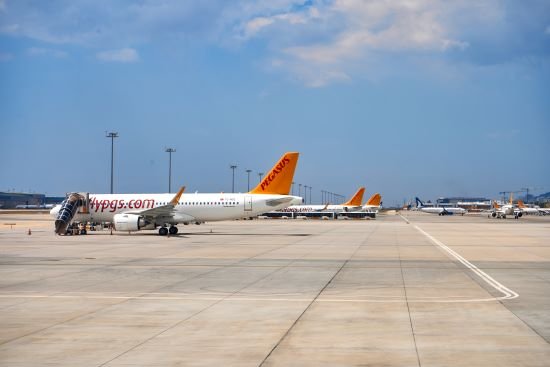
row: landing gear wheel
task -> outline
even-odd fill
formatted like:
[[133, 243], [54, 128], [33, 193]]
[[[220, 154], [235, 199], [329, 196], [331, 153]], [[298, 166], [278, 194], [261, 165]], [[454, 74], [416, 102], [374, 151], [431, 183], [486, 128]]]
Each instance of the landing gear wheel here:
[[171, 226], [169, 229], [169, 233], [172, 235], [174, 235], [178, 233], [178, 227], [174, 226]]
[[166, 227], [163, 227], [159, 228], [159, 235], [164, 236], [166, 236], [168, 233], [168, 229]]
[[87, 230], [85, 229], [81, 229], [80, 232], [81, 235], [86, 235], [87, 234]]

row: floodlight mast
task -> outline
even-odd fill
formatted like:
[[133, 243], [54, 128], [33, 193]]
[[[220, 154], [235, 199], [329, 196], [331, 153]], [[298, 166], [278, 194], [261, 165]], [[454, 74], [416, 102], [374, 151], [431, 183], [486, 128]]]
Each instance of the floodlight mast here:
[[106, 134], [106, 138], [111, 138], [112, 142], [111, 147], [111, 172], [110, 189], [110, 193], [113, 194], [113, 183], [114, 163], [114, 138], [118, 138], [118, 133], [116, 132], [110, 132]]
[[171, 166], [172, 158], [171, 160], [172, 153], [176, 152], [176, 149], [172, 148], [165, 148], [165, 152], [169, 153], [169, 167], [168, 186], [168, 192], [171, 193]]

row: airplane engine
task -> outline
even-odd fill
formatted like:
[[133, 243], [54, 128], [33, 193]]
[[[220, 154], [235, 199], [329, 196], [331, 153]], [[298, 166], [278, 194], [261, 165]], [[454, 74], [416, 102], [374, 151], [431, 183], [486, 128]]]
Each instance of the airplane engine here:
[[116, 230], [121, 231], [137, 231], [143, 229], [149, 224], [145, 220], [142, 216], [137, 215], [133, 214], [116, 214], [113, 218], [113, 223]]
[[496, 218], [497, 214], [498, 213], [494, 212], [490, 214], [492, 215], [491, 216], [494, 218]]
[[523, 214], [522, 212], [518, 212], [517, 215], [518, 218], [521, 218]]

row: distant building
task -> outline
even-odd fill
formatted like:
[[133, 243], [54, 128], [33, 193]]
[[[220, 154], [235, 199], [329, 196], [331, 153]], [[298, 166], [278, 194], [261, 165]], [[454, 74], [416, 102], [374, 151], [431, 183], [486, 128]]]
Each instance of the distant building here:
[[64, 200], [64, 197], [46, 197], [44, 194], [30, 193], [2, 192], [0, 192], [0, 208], [3, 209], [26, 208], [38, 208], [43, 207], [48, 204], [55, 204], [59, 203]]
[[38, 206], [44, 204], [45, 198], [44, 194], [21, 193], [9, 192], [0, 192], [0, 207], [3, 209], [12, 209], [22, 205], [29, 205]]

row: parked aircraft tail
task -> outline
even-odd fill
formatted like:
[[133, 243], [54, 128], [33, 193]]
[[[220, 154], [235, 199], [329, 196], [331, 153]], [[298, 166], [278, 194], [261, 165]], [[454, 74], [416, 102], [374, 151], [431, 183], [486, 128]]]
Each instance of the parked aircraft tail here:
[[265, 176], [261, 183], [248, 193], [255, 194], [272, 194], [287, 195], [289, 194], [299, 156], [299, 152], [286, 152], [281, 158]]
[[360, 206], [362, 201], [365, 190], [365, 187], [360, 187], [356, 193], [352, 196], [352, 198], [343, 204], [341, 205], [348, 206]]
[[381, 195], [378, 193], [376, 193], [372, 195], [367, 202], [366, 205], [371, 206], [380, 206], [381, 202]]

